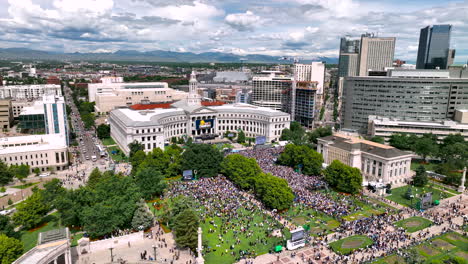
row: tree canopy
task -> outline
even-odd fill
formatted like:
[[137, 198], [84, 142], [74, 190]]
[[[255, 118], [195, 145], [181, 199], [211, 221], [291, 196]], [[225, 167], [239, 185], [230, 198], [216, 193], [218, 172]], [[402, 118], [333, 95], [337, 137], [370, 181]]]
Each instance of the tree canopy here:
[[101, 124], [97, 127], [96, 132], [97, 130], [97, 135], [99, 139], [109, 138], [110, 136], [110, 126], [105, 124]]
[[23, 202], [16, 207], [17, 211], [13, 214], [12, 219], [16, 225], [21, 225], [25, 229], [30, 229], [35, 227], [41, 222], [43, 217], [49, 212], [50, 208], [45, 202], [42, 190], [37, 190]]
[[415, 176], [413, 178], [413, 185], [419, 187], [424, 187], [428, 182], [428, 176], [426, 170], [424, 166], [421, 165], [417, 167]]
[[23, 253], [23, 243], [19, 240], [18, 239], [9, 237], [4, 234], [0, 234], [0, 257], [1, 263], [11, 263], [21, 256]]
[[255, 193], [267, 208], [280, 210], [284, 210], [289, 208], [292, 204], [294, 199], [294, 195], [286, 180], [269, 174], [262, 173], [256, 178], [255, 185]]
[[339, 191], [354, 194], [361, 192], [363, 179], [360, 170], [349, 166], [344, 164], [338, 160], [334, 160], [324, 171], [324, 177], [329, 185], [335, 188]]
[[239, 154], [231, 154], [226, 157], [221, 164], [221, 173], [223, 174], [241, 188], [245, 190], [252, 189], [255, 182], [255, 177], [261, 173], [262, 171], [255, 159], [246, 157]]
[[321, 174], [322, 164], [324, 161], [322, 155], [315, 151], [310, 147], [306, 145], [302, 145], [288, 144], [285, 149], [281, 154], [278, 159], [278, 163], [283, 165], [292, 167], [297, 169], [301, 169], [304, 174], [309, 175], [317, 175]]
[[197, 214], [196, 214], [194, 210], [189, 208], [182, 211], [175, 217], [173, 230], [175, 235], [175, 240], [178, 246], [184, 248], [189, 248], [193, 251], [195, 251], [197, 246], [197, 239], [198, 233], [197, 233], [199, 225], [199, 218]]
[[155, 169], [151, 167], [144, 167], [139, 169], [135, 177], [136, 184], [137, 184], [144, 199], [149, 200], [153, 198], [162, 194], [164, 190], [167, 186], [166, 182], [164, 181], [164, 177], [160, 171]]
[[11, 182], [14, 176], [12, 172], [8, 167], [9, 166], [2, 161], [4, 160], [0, 160], [0, 185], [5, 185]]
[[222, 153], [213, 146], [206, 144], [191, 144], [185, 151], [182, 155], [182, 159], [181, 164], [182, 170], [196, 170], [199, 177], [213, 177], [217, 175], [220, 169], [220, 165], [223, 159]]

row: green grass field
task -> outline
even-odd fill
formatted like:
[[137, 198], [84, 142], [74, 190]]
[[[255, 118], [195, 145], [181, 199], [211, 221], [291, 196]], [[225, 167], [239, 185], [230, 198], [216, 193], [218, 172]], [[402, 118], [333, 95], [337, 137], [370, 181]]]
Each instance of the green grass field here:
[[[118, 146], [115, 146], [107, 148], [107, 150], [112, 159], [117, 162], [125, 162], [129, 159], [125, 156], [126, 157], [122, 157], [121, 154], [122, 152]], [[118, 150], [118, 154], [112, 154], [112, 150], [113, 152], [114, 150]]]
[[309, 226], [310, 230], [312, 236], [316, 236], [329, 234], [341, 224], [337, 220], [332, 217], [312, 209], [305, 208], [304, 206], [294, 206], [289, 209], [285, 214], [289, 221], [293, 223], [298, 226]]
[[23, 242], [24, 248], [24, 252], [26, 252], [36, 246], [39, 233], [55, 229], [61, 228], [60, 221], [58, 215], [58, 213], [54, 213], [44, 217], [42, 224], [41, 224], [37, 227], [33, 229], [24, 231], [21, 231], [21, 241]]
[[395, 226], [401, 227], [405, 229], [408, 232], [412, 233], [426, 228], [430, 226], [431, 226], [432, 222], [430, 220], [420, 217], [412, 217], [405, 219], [395, 222]]
[[[237, 211], [238, 214], [236, 218], [229, 219], [220, 215], [209, 216], [201, 220], [200, 226], [202, 227], [203, 233], [204, 256], [206, 264], [230, 263], [234, 263], [238, 261], [239, 257], [239, 251], [247, 251], [253, 256], [264, 254], [270, 252], [277, 245], [285, 246], [286, 242], [291, 236], [288, 228], [283, 228], [281, 224], [274, 219], [258, 210], [253, 213], [242, 208]], [[271, 236], [273, 230], [280, 229], [284, 237], [279, 237]], [[156, 211], [157, 218], [160, 218], [165, 209], [159, 206]], [[246, 219], [249, 217], [254, 217], [247, 222], [240, 223], [239, 219]], [[147, 201], [148, 206], [153, 210], [152, 203], [156, 201]], [[242, 226], [247, 231], [241, 232]], [[220, 234], [223, 240], [218, 239]], [[234, 257], [230, 252], [235, 252]], [[235, 242], [239, 239], [240, 243]], [[226, 227], [222, 230], [223, 225]], [[233, 250], [230, 246], [234, 246]]]
[[[452, 232], [441, 235], [414, 247], [422, 258], [423, 259], [421, 263], [426, 264], [463, 263], [468, 263], [468, 238], [461, 235], [455, 232]], [[389, 256], [375, 260], [372, 264], [392, 264], [396, 263], [401, 264], [406, 264], [405, 259], [394, 254]]]
[[413, 195], [415, 195], [415, 197], [412, 201], [408, 199], [407, 200], [404, 196], [409, 186], [407, 185], [408, 186], [397, 187], [399, 188], [392, 189], [392, 193], [391, 195], [386, 197], [388, 199], [398, 203], [404, 206], [410, 207], [412, 205], [414, 206], [420, 199], [417, 197], [424, 193], [428, 192], [432, 192], [433, 194], [433, 201], [437, 200], [441, 200], [450, 197], [454, 196], [454, 194], [447, 192], [442, 191], [436, 188], [431, 188], [430, 186], [422, 187], [412, 187], [413, 189]]
[[103, 144], [103, 145], [107, 146], [111, 145], [115, 145], [117, 143], [111, 138], [105, 138], [101, 140]]
[[373, 244], [373, 242], [369, 237], [360, 235], [354, 235], [356, 236], [352, 236], [330, 243], [330, 245], [334, 252], [345, 255], [349, 254], [355, 250], [361, 248], [365, 248]]
[[39, 184], [39, 182], [34, 182], [36, 183], [27, 183], [22, 185], [12, 186], [12, 188], [21, 189], [25, 189], [34, 185]]
[[[220, 234], [223, 221], [222, 217], [207, 218], [201, 225], [204, 236], [203, 242], [206, 246], [205, 253], [205, 259], [206, 263], [232, 263], [237, 262], [238, 255], [239, 250], [245, 250], [255, 256], [267, 253], [277, 245], [285, 246], [285, 240], [281, 237], [276, 237], [270, 236], [271, 233], [268, 229], [268, 224], [273, 223], [277, 228], [281, 228], [277, 221], [259, 211], [253, 214], [249, 211], [240, 208], [238, 211], [240, 218], [248, 216], [253, 216], [253, 221], [251, 221], [248, 229], [252, 234], [250, 237], [247, 232], [241, 232], [237, 224], [240, 224], [236, 218], [229, 222], [235, 228], [228, 228], [222, 235], [224, 242], [220, 242], [218, 235]], [[286, 237], [290, 237], [289, 231], [282, 230]], [[214, 227], [209, 221], [213, 221], [219, 227]], [[209, 232], [210, 228], [217, 231], [215, 233]], [[237, 239], [241, 241], [239, 245], [235, 243]], [[230, 252], [235, 252], [237, 256], [232, 256]], [[263, 240], [263, 243], [258, 240], [257, 239]], [[235, 246], [231, 250], [231, 245]], [[226, 255], [226, 249], [228, 252]]]

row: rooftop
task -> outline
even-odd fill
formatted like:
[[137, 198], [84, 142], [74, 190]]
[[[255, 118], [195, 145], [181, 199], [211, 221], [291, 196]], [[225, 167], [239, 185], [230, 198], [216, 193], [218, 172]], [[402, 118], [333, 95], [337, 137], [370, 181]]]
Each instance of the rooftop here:
[[38, 245], [40, 245], [57, 241], [61, 240], [68, 239], [69, 235], [68, 230], [68, 228], [65, 228], [61, 229], [57, 229], [44, 232], [40, 233], [39, 236], [38, 241]]
[[35, 151], [43, 151], [53, 149], [62, 149], [67, 147], [65, 135], [61, 134], [47, 134], [45, 135], [34, 135], [22, 136], [8, 137], [0, 138], [0, 155], [4, 154], [19, 153]]
[[361, 139], [356, 137], [347, 136], [339, 134], [333, 134], [335, 135], [319, 138], [320, 141], [324, 141], [333, 142], [331, 143], [334, 147], [348, 151], [351, 151], [355, 149], [358, 149], [363, 152], [377, 156], [385, 158], [394, 158], [403, 156], [414, 155], [408, 152], [402, 151], [391, 146], [386, 145], [366, 140]]

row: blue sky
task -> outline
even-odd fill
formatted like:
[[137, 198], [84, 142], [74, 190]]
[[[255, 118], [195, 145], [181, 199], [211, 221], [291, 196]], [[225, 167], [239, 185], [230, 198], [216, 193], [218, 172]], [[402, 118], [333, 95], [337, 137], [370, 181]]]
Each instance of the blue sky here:
[[397, 38], [395, 57], [415, 62], [420, 28], [430, 24], [453, 24], [452, 47], [457, 49], [456, 62], [464, 62], [468, 61], [468, 1], [432, 0], [373, 0], [185, 0], [0, 0], [0, 47], [25, 47], [34, 49], [73, 52], [98, 52], [122, 50], [163, 50], [199, 52], [215, 51], [228, 52], [239, 54], [259, 54], [283, 56], [294, 56], [306, 59], [322, 56], [334, 57], [338, 55], [339, 37], [346, 35], [358, 36], [366, 32], [374, 32], [381, 36], [393, 36]]

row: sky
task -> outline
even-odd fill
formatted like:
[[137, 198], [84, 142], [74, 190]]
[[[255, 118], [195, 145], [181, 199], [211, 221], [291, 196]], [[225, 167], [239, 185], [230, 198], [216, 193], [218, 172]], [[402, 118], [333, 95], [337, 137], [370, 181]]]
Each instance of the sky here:
[[119, 50], [136, 50], [140, 51], [165, 50], [184, 52], [227, 52], [240, 55], [247, 54], [258, 54], [295, 57], [302, 59], [312, 59], [318, 57], [338, 57], [339, 38], [346, 35], [358, 36], [366, 32], [373, 32], [380, 36], [397, 37], [395, 58], [415, 62], [420, 28], [434, 24], [453, 24], [451, 46], [456, 49], [456, 62], [464, 62], [468, 61], [468, 0], [301, 0], [0, 0], [0, 48], [21, 47], [51, 51], [76, 52], [113, 52]]

